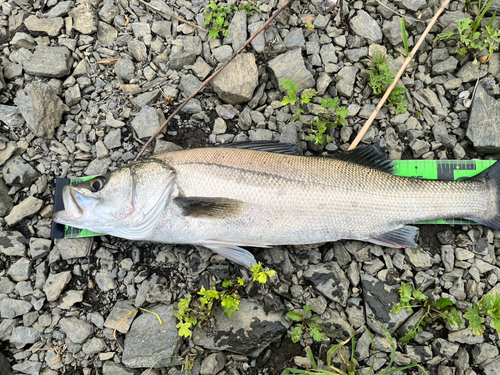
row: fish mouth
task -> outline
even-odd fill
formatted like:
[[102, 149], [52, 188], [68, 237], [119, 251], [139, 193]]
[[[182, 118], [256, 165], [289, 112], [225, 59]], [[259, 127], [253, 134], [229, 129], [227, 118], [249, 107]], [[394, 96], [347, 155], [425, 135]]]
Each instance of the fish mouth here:
[[77, 192], [72, 186], [68, 185], [63, 188], [63, 194], [62, 192], [64, 206], [65, 210], [57, 211], [59, 212], [54, 213], [52, 219], [56, 222], [62, 224], [70, 224], [75, 220], [82, 217], [85, 213], [92, 210], [95, 205], [95, 200], [91, 198], [87, 197], [82, 194]]

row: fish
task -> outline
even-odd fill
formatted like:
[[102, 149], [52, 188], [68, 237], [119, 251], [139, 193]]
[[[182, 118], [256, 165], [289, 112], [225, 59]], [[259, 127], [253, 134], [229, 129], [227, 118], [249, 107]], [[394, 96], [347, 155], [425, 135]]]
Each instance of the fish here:
[[377, 147], [367, 146], [332, 157], [297, 156], [274, 149], [270, 152], [263, 146], [260, 151], [251, 149], [251, 144], [248, 148], [201, 148], [161, 153], [123, 167], [115, 171], [78, 184], [65, 186], [63, 190], [64, 209], [53, 214], [54, 222], [132, 240], [203, 246], [228, 259], [247, 268], [256, 263], [253, 255], [245, 247], [266, 248], [281, 245], [300, 245], [333, 242], [343, 239], [364, 241], [384, 246], [400, 248], [415, 247], [418, 228], [409, 224], [438, 219], [465, 218], [500, 231], [500, 163], [496, 163], [475, 177], [457, 181], [444, 181], [402, 177], [393, 174], [392, 163]]

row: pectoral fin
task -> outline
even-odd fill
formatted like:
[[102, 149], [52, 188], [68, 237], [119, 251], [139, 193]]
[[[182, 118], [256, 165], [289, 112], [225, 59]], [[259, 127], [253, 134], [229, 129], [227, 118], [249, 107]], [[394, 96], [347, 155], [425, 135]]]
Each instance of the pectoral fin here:
[[390, 232], [385, 233], [374, 238], [367, 239], [367, 241], [378, 245], [397, 248], [414, 247], [416, 246], [415, 240], [418, 233], [418, 228], [413, 226], [403, 226], [403, 227]]
[[193, 217], [211, 219], [225, 219], [236, 216], [243, 212], [246, 207], [246, 203], [234, 199], [211, 197], [177, 197], [174, 201], [178, 206], [182, 208], [184, 215]]
[[250, 269], [252, 264], [256, 264], [257, 263], [253, 255], [248, 251], [242, 248], [237, 246], [227, 245], [228, 246], [220, 245], [212, 245], [204, 244], [203, 246], [207, 247], [214, 252], [224, 257], [229, 260], [241, 265], [249, 269]]

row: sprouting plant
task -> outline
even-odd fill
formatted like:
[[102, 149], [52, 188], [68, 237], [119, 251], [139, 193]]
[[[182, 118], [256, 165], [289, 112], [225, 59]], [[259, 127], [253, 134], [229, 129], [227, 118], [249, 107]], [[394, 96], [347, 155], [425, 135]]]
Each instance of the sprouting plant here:
[[306, 23], [305, 26], [306, 28], [312, 31], [312, 29], [313, 31], [315, 27], [314, 25], [310, 23]]
[[[312, 122], [308, 123], [311, 127], [305, 130], [304, 140], [309, 141], [314, 141], [315, 144], [321, 144], [323, 141], [323, 135], [329, 128], [336, 127], [340, 124], [345, 126], [347, 117], [349, 113], [347, 109], [339, 106], [340, 103], [338, 98], [325, 98], [320, 100], [322, 109], [318, 116], [315, 116]], [[281, 104], [284, 106], [289, 104], [295, 107], [295, 114], [291, 117], [300, 121], [304, 110], [301, 106], [308, 104], [317, 95], [317, 91], [310, 89], [303, 90], [299, 101], [296, 94], [300, 86], [290, 79], [282, 79], [281, 82], [284, 89], [288, 91]], [[331, 137], [327, 137], [327, 141], [331, 143]]]
[[248, 17], [249, 17], [256, 12], [261, 13], [261, 10], [249, 2], [241, 4], [238, 7], [234, 6], [235, 11], [237, 11], [244, 10], [247, 16]]
[[204, 17], [204, 27], [211, 26], [211, 28], [209, 31], [209, 37], [215, 39], [219, 37], [219, 34], [226, 36], [228, 31], [227, 28], [229, 26], [229, 22], [226, 18], [231, 13], [232, 9], [230, 6], [226, 6], [222, 5], [218, 6], [217, 5], [214, 0], [211, 0], [209, 4], [206, 7], [207, 11]]
[[402, 33], [403, 44], [405, 49], [406, 57], [410, 56], [409, 55], [408, 39], [405, 25], [405, 21], [404, 18], [400, 18], [401, 33]]
[[[394, 75], [387, 64], [387, 57], [384, 57], [378, 50], [372, 58], [372, 60], [376, 66], [370, 68], [368, 72], [370, 77], [369, 84], [374, 94], [379, 96], [383, 96], [389, 87], [394, 81]], [[404, 94], [408, 91], [404, 88], [400, 87], [395, 87], [391, 92], [388, 99], [390, 105], [394, 106], [396, 114], [406, 113], [408, 103], [404, 99]]]
[[213, 312], [219, 301], [224, 310], [224, 314], [230, 319], [233, 313], [239, 310], [240, 297], [238, 293], [238, 289], [245, 286], [252, 280], [261, 283], [266, 283], [268, 278], [275, 275], [277, 271], [263, 269], [262, 264], [258, 263], [257, 265], [251, 265], [253, 277], [246, 281], [240, 277], [234, 281], [225, 279], [222, 283], [222, 290], [218, 290], [214, 285], [211, 289], [206, 289], [203, 285], [197, 293], [197, 298], [193, 298], [193, 296], [189, 295], [179, 301], [178, 308], [173, 314], [179, 321], [177, 325], [179, 337], [191, 337], [195, 325], [204, 321], [213, 316]]
[[496, 9], [494, 12], [488, 25], [483, 28], [481, 26], [481, 21], [492, 4], [494, 0], [490, 0], [484, 3], [480, 0], [477, 1], [479, 11], [474, 20], [467, 18], [456, 20], [457, 27], [457, 31], [453, 31], [449, 30], [445, 33], [440, 34], [436, 37], [436, 41], [452, 39], [457, 42], [457, 53], [463, 56], [470, 52], [474, 55], [475, 59], [478, 52], [486, 51], [488, 59], [493, 55], [494, 51], [498, 49], [498, 44], [500, 41], [500, 30], [492, 28], [496, 15]]
[[[305, 370], [288, 368], [283, 371], [281, 375], [295, 374], [312, 375], [353, 375], [357, 374], [360, 366], [355, 357], [356, 342], [355, 341], [355, 331], [349, 338], [335, 345], [328, 350], [326, 357], [326, 363], [329, 369], [319, 368], [312, 351], [308, 345], [305, 349], [306, 353], [310, 361], [313, 368], [309, 370]], [[390, 375], [396, 373], [415, 367], [419, 369], [426, 375], [428, 375], [427, 371], [420, 365], [416, 363], [394, 369], [392, 368], [396, 354], [396, 344], [394, 339], [385, 327], [380, 324], [380, 327], [387, 339], [391, 349], [389, 365], [383, 370], [374, 374], [375, 358], [376, 350], [373, 352], [371, 365], [368, 374], [379, 375]], [[337, 354], [347, 370], [345, 371], [333, 366], [332, 362]], [[344, 358], [341, 349], [351, 341], [350, 358]], [[375, 343], [372, 334], [364, 324], [363, 327], [368, 332], [371, 342], [371, 347], [375, 349]]]
[[491, 319], [491, 323], [500, 335], [500, 294], [487, 294], [471, 308], [469, 307], [463, 317], [469, 321], [469, 329], [472, 329], [475, 335], [481, 335], [484, 330], [484, 326], [485, 316], [489, 316]]
[[421, 112], [417, 111], [415, 111], [414, 114], [415, 118], [416, 118], [418, 119], [422, 117], [422, 116]]
[[303, 336], [305, 334], [309, 333], [310, 337], [315, 341], [322, 341], [325, 337], [324, 333], [321, 332], [321, 327], [314, 322], [318, 319], [318, 315], [312, 315], [312, 307], [307, 305], [303, 307], [303, 312], [290, 311], [286, 315], [289, 319], [295, 322], [300, 323], [294, 329], [292, 335], [292, 341], [295, 343], [299, 341]]
[[407, 333], [404, 337], [399, 340], [402, 342], [408, 342], [416, 336], [416, 334], [422, 332], [424, 327], [429, 323], [439, 318], [446, 321], [451, 325], [461, 326], [462, 320], [453, 306], [453, 302], [447, 298], [443, 298], [439, 299], [435, 302], [431, 302], [429, 298], [418, 289], [413, 289], [411, 285], [403, 282], [398, 290], [400, 298], [400, 303], [393, 306], [391, 313], [396, 314], [405, 308], [408, 312], [412, 312], [414, 308], [424, 308], [424, 314], [413, 330]]

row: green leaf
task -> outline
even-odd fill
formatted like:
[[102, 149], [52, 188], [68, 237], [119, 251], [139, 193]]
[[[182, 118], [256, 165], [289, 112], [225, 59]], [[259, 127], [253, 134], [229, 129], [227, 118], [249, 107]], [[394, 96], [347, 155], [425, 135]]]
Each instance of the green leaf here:
[[192, 331], [189, 328], [191, 327], [191, 323], [186, 323], [180, 322], [175, 326], [178, 328], [178, 332], [179, 336], [184, 337], [189, 337], [192, 335]]
[[416, 332], [414, 331], [410, 331], [403, 337], [399, 340], [399, 341], [403, 343], [407, 343], [413, 339], [416, 335]]
[[233, 284], [230, 280], [224, 279], [223, 284], [222, 282], [222, 286], [225, 288], [228, 288], [233, 286]]
[[447, 321], [451, 326], [455, 326], [460, 327], [462, 323], [462, 320], [460, 316], [455, 308], [452, 308], [449, 312]]
[[267, 281], [267, 276], [265, 272], [259, 272], [257, 279], [258, 282], [262, 284], [266, 283]]
[[245, 280], [240, 277], [238, 277], [237, 281], [239, 285], [243, 286], [245, 284]]
[[437, 309], [441, 309], [448, 306], [452, 306], [455, 304], [448, 298], [439, 298], [434, 304], [434, 305]]
[[287, 106], [286, 105], [291, 103], [290, 98], [287, 96], [285, 96], [281, 102], [280, 104], [283, 106]]
[[305, 305], [303, 308], [304, 313], [309, 314], [313, 313], [312, 312], [312, 307], [308, 305]]
[[239, 296], [235, 295], [233, 296], [227, 296], [222, 300], [221, 304], [224, 308], [224, 312], [227, 317], [230, 318], [235, 311], [239, 310], [239, 306], [240, 300]]
[[292, 340], [294, 343], [298, 342], [301, 338], [303, 334], [301, 327], [302, 326], [299, 326], [295, 327], [292, 333]]
[[272, 270], [266, 270], [265, 272], [267, 276], [271, 278], [275, 276], [276, 275], [276, 271]]
[[312, 89], [306, 89], [308, 90], [304, 90], [301, 96], [301, 102], [302, 104], [306, 104], [309, 103], [314, 96], [317, 95], [317, 91], [316, 91]]
[[401, 304], [397, 304], [392, 307], [391, 312], [392, 314], [396, 314], [400, 312], [400, 311], [404, 309], [404, 308]]
[[477, 303], [476, 305], [475, 303], [474, 308], [468, 308], [466, 313], [464, 314], [464, 318], [466, 318], [469, 322], [469, 328], [472, 329], [474, 334], [476, 335], [480, 335], [482, 334], [484, 330], [484, 325], [481, 323], [484, 323], [485, 319], [480, 316], [479, 313], [479, 309]]
[[412, 296], [412, 288], [410, 284], [402, 282], [404, 283], [400, 284], [402, 285], [398, 290], [399, 296], [400, 294], [400, 299], [401, 303], [407, 303], [411, 300]]
[[293, 311], [288, 311], [286, 315], [290, 320], [294, 321], [299, 322], [303, 320], [303, 314], [301, 314], [297, 312]]
[[292, 79], [282, 79], [281, 82], [282, 85], [285, 90], [287, 90], [288, 94], [293, 93], [295, 94], [299, 88], [299, 85], [295, 83]]
[[325, 334], [321, 332], [321, 330], [320, 326], [313, 324], [315, 325], [311, 325], [311, 329], [309, 333], [313, 339], [313, 340], [318, 342], [324, 340], [325, 336]]
[[213, 39], [217, 39], [218, 38], [218, 34], [219, 34], [218, 30], [212, 29], [210, 30], [209, 31], [209, 37]]

